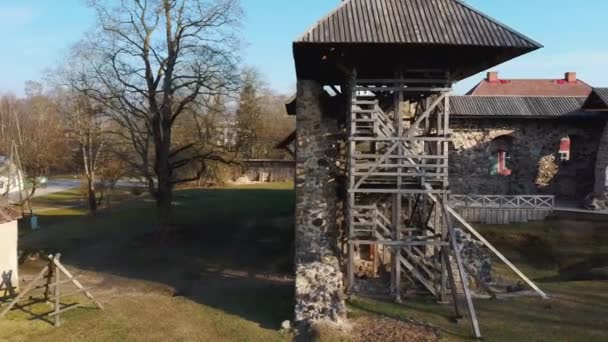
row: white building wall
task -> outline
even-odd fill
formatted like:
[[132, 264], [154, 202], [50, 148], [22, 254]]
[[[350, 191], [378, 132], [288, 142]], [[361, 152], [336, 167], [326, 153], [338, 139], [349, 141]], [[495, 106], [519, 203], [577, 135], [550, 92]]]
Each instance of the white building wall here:
[[12, 282], [13, 286], [18, 287], [18, 247], [17, 243], [18, 239], [18, 222], [16, 221], [0, 224], [0, 275], [9, 274], [12, 270]]

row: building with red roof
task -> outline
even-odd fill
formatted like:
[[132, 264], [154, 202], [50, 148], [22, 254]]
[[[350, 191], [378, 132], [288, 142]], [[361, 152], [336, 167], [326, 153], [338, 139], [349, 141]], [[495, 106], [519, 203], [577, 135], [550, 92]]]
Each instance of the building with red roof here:
[[577, 78], [576, 72], [567, 72], [563, 78], [559, 79], [500, 79], [498, 72], [488, 72], [486, 77], [465, 95], [480, 96], [568, 96], [585, 97], [589, 96], [592, 91], [592, 87], [585, 82]]

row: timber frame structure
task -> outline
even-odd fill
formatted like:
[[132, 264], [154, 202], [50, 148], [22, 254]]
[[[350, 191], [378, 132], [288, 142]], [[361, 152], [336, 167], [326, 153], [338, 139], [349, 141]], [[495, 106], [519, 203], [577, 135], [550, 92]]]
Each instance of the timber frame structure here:
[[[542, 46], [458, 0], [343, 0], [339, 6], [302, 35], [293, 45], [298, 83], [298, 94], [286, 108], [297, 116], [296, 153], [296, 321], [334, 319], [345, 311], [341, 293], [341, 266], [345, 268], [346, 292], [357, 291], [356, 266], [362, 245], [381, 250], [390, 271], [390, 293], [396, 301], [401, 301], [404, 282], [417, 284], [442, 302], [451, 301], [460, 316], [458, 288], [462, 288], [475, 337], [481, 336], [467, 281], [467, 266], [462, 262], [456, 235], [456, 224], [479, 240], [545, 299], [546, 295], [449, 206], [448, 156], [450, 139], [450, 92], [453, 83], [493, 66], [537, 49]], [[346, 243], [346, 255], [338, 265], [339, 253], [334, 236], [341, 236]], [[344, 155], [345, 170], [335, 171], [333, 165], [343, 165], [336, 155]], [[343, 230], [339, 211], [344, 214]]]
[[[452, 259], [456, 261], [457, 273], [460, 278], [475, 336], [481, 336], [466, 277], [464, 266], [457, 248], [455, 233], [446, 215], [449, 191], [448, 173], [449, 127], [449, 94], [451, 87], [449, 72], [438, 70], [397, 70], [395, 79], [353, 79], [351, 89], [352, 94], [351, 111], [348, 127], [348, 202], [347, 206], [348, 232], [348, 291], [352, 292], [355, 282], [355, 250], [364, 245], [390, 252], [391, 292], [397, 302], [401, 301], [402, 279], [413, 280], [421, 285], [441, 302], [445, 302], [447, 291], [451, 292], [456, 314], [460, 315], [457, 294], [457, 287], [452, 268]], [[405, 113], [405, 103], [409, 106], [410, 113]]]

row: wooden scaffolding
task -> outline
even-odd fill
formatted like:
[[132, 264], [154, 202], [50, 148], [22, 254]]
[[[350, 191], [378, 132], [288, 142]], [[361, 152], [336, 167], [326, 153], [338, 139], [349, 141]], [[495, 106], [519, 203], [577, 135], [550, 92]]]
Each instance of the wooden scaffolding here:
[[[348, 196], [347, 206], [348, 238], [348, 256], [347, 271], [349, 292], [353, 291], [358, 250], [363, 246], [381, 249], [389, 254], [390, 292], [396, 301], [401, 302], [402, 282], [415, 283], [444, 303], [451, 297], [457, 316], [460, 316], [459, 293], [461, 289], [475, 336], [480, 339], [481, 335], [466, 275], [470, 270], [461, 257], [454, 224], [464, 229], [483, 244], [543, 298], [548, 297], [453, 209], [449, 206], [450, 194], [448, 163], [450, 136], [450, 98], [451, 84], [449, 72], [439, 70], [409, 70], [398, 72], [394, 79], [358, 79], [352, 76], [349, 86], [350, 96], [348, 124]], [[492, 291], [482, 282], [481, 286], [492, 295]]]
[[[451, 87], [448, 73], [440, 70], [409, 70], [392, 79], [352, 79], [351, 84], [352, 98], [349, 122], [349, 171], [347, 212], [349, 225], [348, 282], [351, 291], [355, 280], [355, 250], [364, 245], [372, 246], [390, 252], [391, 292], [396, 301], [401, 301], [402, 283], [404, 279], [416, 281], [440, 301], [445, 301], [448, 290], [452, 293], [455, 310], [459, 314], [454, 274], [459, 274], [476, 337], [481, 336], [467, 284], [463, 263], [457, 250], [454, 231], [447, 214], [447, 207], [449, 191], [448, 171], [449, 129], [449, 94]], [[457, 272], [452, 271], [452, 259], [457, 267]]]

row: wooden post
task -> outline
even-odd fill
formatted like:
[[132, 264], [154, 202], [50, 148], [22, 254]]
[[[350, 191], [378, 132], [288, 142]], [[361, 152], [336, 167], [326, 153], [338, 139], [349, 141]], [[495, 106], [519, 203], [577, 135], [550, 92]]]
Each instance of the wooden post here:
[[[396, 137], [402, 137], [403, 133], [403, 124], [402, 109], [403, 95], [402, 91], [396, 91], [394, 95], [394, 111], [393, 124]], [[402, 196], [400, 192], [393, 195], [393, 218], [394, 240], [397, 241], [401, 240], [401, 227], [402, 215], [401, 211], [402, 207]], [[394, 247], [394, 260], [393, 260], [395, 276], [394, 282], [394, 291], [395, 301], [401, 302], [401, 247]], [[402, 186], [402, 175], [403, 170], [401, 166], [397, 170], [397, 180], [396, 185], [398, 190], [401, 190]], [[404, 154], [403, 143], [404, 142], [398, 141], [398, 147], [397, 152], [400, 157]], [[401, 73], [398, 69], [396, 72], [396, 79], [401, 79]], [[395, 163], [402, 164], [400, 159], [396, 159]], [[400, 86], [397, 82], [396, 87]]]
[[[61, 294], [60, 287], [60, 272], [54, 272], [54, 286], [53, 290], [54, 294], [54, 323], [55, 327], [59, 327], [61, 324], [59, 312], [60, 310], [60, 300]], [[53, 268], [56, 268], [56, 264], [59, 262], [60, 255], [59, 254], [52, 258], [52, 265], [55, 265]]]
[[446, 216], [446, 220], [448, 228], [449, 240], [451, 248], [455, 257], [462, 285], [463, 290], [469, 311], [469, 314], [474, 332], [476, 338], [482, 338], [474, 306], [467, 282], [466, 275], [463, 263], [459, 252], [456, 243], [456, 236], [447, 210], [448, 206], [444, 202], [443, 209], [444, 215]]
[[449, 213], [467, 229], [471, 233], [485, 245], [510, 268], [525, 282], [533, 289], [544, 299], [548, 299], [548, 296], [539, 288], [514, 265], [488, 241], [478, 232], [469, 224], [456, 212], [452, 209], [448, 207]]
[[[354, 260], [355, 254], [353, 242], [351, 242], [354, 238], [354, 223], [353, 212], [355, 208], [355, 192], [349, 191], [347, 195], [348, 199], [346, 206], [346, 211], [348, 227], [347, 237], [348, 246], [347, 281], [347, 292], [351, 294], [354, 284]], [[354, 103], [357, 95], [356, 90], [356, 70], [353, 70], [347, 85], [350, 89], [346, 89], [343, 94], [350, 94], [350, 97], [347, 97], [348, 125], [348, 137], [352, 137], [356, 132], [356, 124], [353, 111]], [[356, 148], [356, 142], [352, 140], [349, 140], [348, 145], [348, 166], [349, 190], [353, 190], [353, 187], [356, 187], [354, 171], [356, 166], [354, 156]]]

